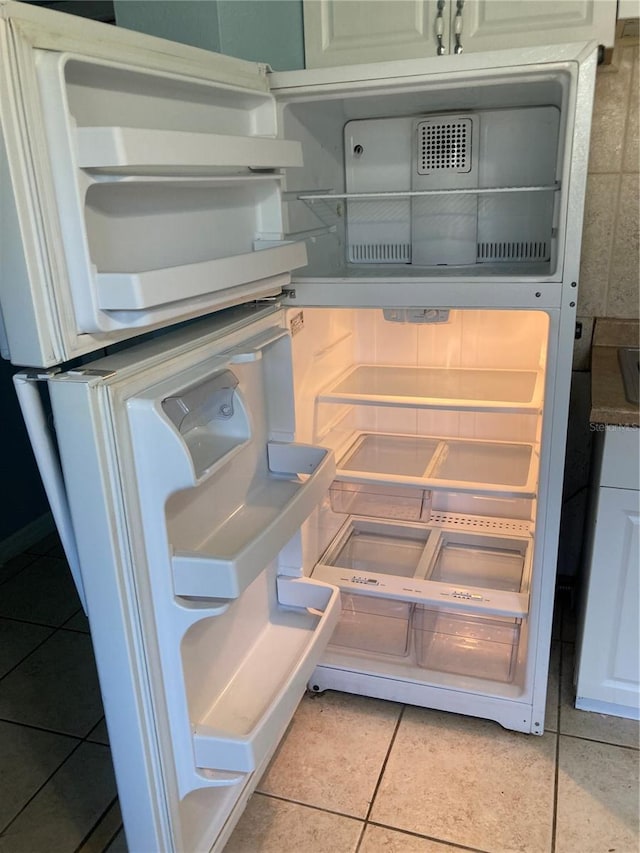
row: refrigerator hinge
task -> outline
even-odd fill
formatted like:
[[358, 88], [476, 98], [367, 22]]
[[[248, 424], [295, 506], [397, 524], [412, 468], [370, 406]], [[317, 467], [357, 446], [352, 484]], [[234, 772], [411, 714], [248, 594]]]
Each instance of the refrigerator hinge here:
[[116, 375], [116, 372], [112, 370], [104, 370], [93, 368], [79, 368], [68, 371], [68, 375], [75, 376], [85, 376], [90, 378], [93, 377], [103, 379], [109, 378]]
[[28, 381], [46, 381], [60, 372], [60, 368], [56, 368], [50, 371], [44, 371], [37, 369], [30, 369], [21, 371], [20, 376]]
[[295, 288], [283, 288], [282, 293], [283, 296], [289, 299], [295, 299], [297, 298], [297, 294]]

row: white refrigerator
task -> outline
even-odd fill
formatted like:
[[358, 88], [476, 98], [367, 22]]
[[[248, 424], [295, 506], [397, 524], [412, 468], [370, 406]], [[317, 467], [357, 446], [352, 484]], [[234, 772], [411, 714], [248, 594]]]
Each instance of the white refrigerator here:
[[90, 623], [127, 840], [132, 850], [221, 850], [306, 690], [334, 689], [493, 719], [514, 730], [542, 734], [543, 728], [585, 182], [596, 46], [575, 45], [289, 73], [16, 3], [0, 6], [2, 224], [2, 355], [26, 369], [15, 376], [18, 396], [66, 553]]

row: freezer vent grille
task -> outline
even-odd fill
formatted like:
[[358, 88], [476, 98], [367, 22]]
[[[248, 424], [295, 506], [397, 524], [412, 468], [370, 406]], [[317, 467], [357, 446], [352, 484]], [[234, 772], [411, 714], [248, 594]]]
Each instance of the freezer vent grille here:
[[549, 260], [549, 250], [547, 241], [516, 241], [512, 242], [482, 242], [477, 245], [477, 257], [479, 262], [488, 261], [517, 261]]
[[453, 118], [434, 121], [426, 121], [418, 124], [418, 174], [426, 175], [436, 171], [446, 170], [462, 173], [471, 171], [472, 165], [471, 155], [472, 123], [471, 119], [460, 119]]
[[467, 515], [444, 512], [432, 512], [429, 521], [434, 524], [471, 530], [483, 530], [507, 533], [517, 535], [528, 535], [530, 531], [530, 522], [521, 520]]
[[409, 243], [376, 243], [374, 244], [351, 244], [349, 247], [349, 261], [356, 263], [409, 263], [411, 259], [411, 247]]

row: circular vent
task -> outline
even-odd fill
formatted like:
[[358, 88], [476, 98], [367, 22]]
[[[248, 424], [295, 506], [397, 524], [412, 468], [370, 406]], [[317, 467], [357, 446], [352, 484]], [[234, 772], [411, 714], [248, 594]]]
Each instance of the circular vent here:
[[418, 126], [418, 174], [427, 174], [443, 170], [458, 172], [469, 172], [471, 168], [471, 153], [472, 123], [470, 119], [441, 119], [443, 120], [421, 122]]

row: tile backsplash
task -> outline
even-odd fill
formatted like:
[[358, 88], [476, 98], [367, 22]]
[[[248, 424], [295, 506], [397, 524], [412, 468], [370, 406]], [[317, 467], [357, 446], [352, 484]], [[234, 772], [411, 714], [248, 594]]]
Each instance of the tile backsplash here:
[[597, 75], [587, 185], [578, 306], [578, 319], [583, 323], [583, 336], [574, 347], [574, 370], [589, 369], [590, 343], [594, 317], [638, 318], [640, 302], [639, 236], [640, 160], [638, 110], [640, 99], [639, 70], [639, 47], [622, 45], [617, 43], [611, 65], [598, 67]]

